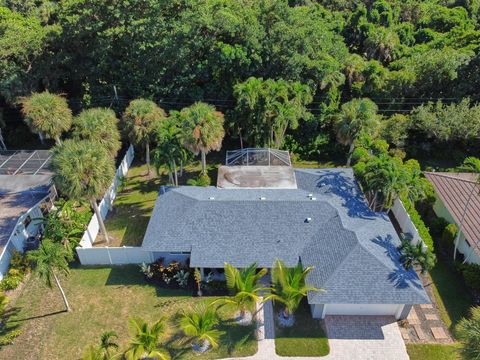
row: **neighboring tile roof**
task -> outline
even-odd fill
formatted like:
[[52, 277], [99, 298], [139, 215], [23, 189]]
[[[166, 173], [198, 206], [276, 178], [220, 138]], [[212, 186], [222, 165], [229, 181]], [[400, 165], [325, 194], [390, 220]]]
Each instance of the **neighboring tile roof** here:
[[425, 176], [433, 185], [438, 196], [456, 222], [460, 224], [464, 213], [465, 213], [462, 231], [476, 253], [480, 256], [480, 186], [475, 184], [478, 174], [469, 173], [431, 172], [425, 172]]
[[[398, 260], [399, 255], [397, 249], [400, 241], [387, 215], [372, 212], [367, 206], [350, 169], [296, 169], [295, 173], [298, 189], [221, 189], [214, 187], [180, 187], [171, 189], [157, 199], [142, 245], [145, 250], [170, 252], [179, 251], [191, 252], [191, 267], [223, 267], [225, 261], [239, 267], [245, 267], [256, 261], [260, 266], [271, 267], [276, 258], [280, 258], [289, 266], [296, 265], [300, 259], [304, 266], [312, 265], [315, 269], [309, 274], [308, 282], [314, 286], [324, 288], [325, 292], [309, 294], [309, 303], [372, 303], [409, 304], [428, 303], [429, 299], [414, 271], [405, 271]], [[312, 193], [316, 200], [311, 200], [308, 195]], [[306, 218], [311, 218], [311, 222], [305, 222]]]

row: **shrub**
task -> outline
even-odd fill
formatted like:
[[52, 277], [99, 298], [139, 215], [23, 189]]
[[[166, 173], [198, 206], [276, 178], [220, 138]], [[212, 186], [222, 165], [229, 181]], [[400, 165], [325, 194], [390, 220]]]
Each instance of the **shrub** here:
[[447, 220], [442, 217], [432, 216], [432, 217], [429, 223], [430, 228], [430, 232], [435, 238], [439, 238], [442, 237], [443, 231], [444, 233], [445, 227], [450, 224]]
[[441, 236], [442, 240], [445, 244], [452, 245], [454, 244], [454, 240], [457, 234], [457, 229], [458, 231], [457, 225], [453, 223], [446, 225], [443, 231]]
[[10, 262], [10, 267], [11, 269], [15, 269], [19, 271], [24, 274], [26, 274], [30, 272], [31, 268], [30, 263], [25, 255], [16, 250], [14, 250], [11, 257]]
[[196, 179], [189, 179], [187, 182], [188, 185], [193, 186], [200, 186], [205, 187], [210, 185], [211, 184], [211, 180], [209, 176], [205, 174], [206, 175], [201, 175]]
[[414, 245], [409, 238], [404, 238], [401, 245], [398, 250], [401, 252], [400, 260], [407, 271], [411, 268], [416, 264], [420, 265], [422, 273], [431, 270], [434, 266], [436, 262], [436, 256], [427, 248], [424, 252], [423, 248], [423, 244], [420, 242]]
[[480, 306], [470, 308], [470, 318], [464, 318], [457, 324], [456, 331], [462, 345], [461, 350], [464, 359], [480, 359]]
[[469, 264], [467, 263], [462, 265], [462, 274], [464, 278], [466, 285], [471, 288], [475, 290], [480, 291], [480, 265], [476, 264]]
[[12, 290], [16, 289], [24, 279], [24, 274], [19, 271], [19, 270], [12, 268], [10, 269], [9, 269], [7, 274], [0, 283], [0, 288], [5, 291]]
[[420, 236], [430, 250], [433, 251], [434, 247], [433, 240], [430, 234], [429, 229], [425, 224], [422, 219], [420, 215], [412, 204], [405, 198], [401, 198], [402, 201], [407, 211], [410, 216], [412, 222], [415, 226]]

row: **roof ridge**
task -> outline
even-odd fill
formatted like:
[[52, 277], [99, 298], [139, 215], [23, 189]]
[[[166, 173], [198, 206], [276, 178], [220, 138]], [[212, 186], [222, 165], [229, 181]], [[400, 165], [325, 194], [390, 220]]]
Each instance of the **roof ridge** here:
[[424, 174], [425, 174], [442, 177], [454, 180], [470, 183], [476, 183], [476, 181], [456, 176], [452, 176], [455, 174], [478, 174], [474, 172], [429, 172], [425, 171]]

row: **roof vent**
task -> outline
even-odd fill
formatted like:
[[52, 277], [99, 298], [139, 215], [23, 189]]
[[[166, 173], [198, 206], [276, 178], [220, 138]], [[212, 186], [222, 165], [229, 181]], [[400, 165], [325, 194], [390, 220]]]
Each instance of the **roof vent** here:
[[305, 219], [305, 223], [310, 223], [312, 220], [312, 218], [308, 217]]
[[311, 197], [311, 200], [316, 200], [316, 197]]
[[266, 200], [266, 197], [262, 196], [261, 195], [260, 200]]
[[308, 197], [312, 198], [310, 197], [313, 197], [313, 195], [314, 194], [310, 193], [309, 192]]
[[212, 196], [208, 198], [210, 199], [208, 200], [214, 200], [216, 199]]

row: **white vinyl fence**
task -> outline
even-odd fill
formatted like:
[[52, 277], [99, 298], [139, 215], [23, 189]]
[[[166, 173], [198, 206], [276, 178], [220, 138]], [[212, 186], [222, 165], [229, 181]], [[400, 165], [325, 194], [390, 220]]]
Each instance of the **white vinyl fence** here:
[[[412, 243], [416, 245], [419, 241], [424, 242], [420, 236], [417, 229], [411, 220], [410, 216], [404, 206], [402, 202], [399, 198], [396, 198], [390, 210], [391, 210], [395, 217], [403, 233], [408, 233], [412, 235]], [[423, 248], [425, 249], [428, 247], [423, 243]]]
[[[105, 219], [109, 211], [111, 210], [113, 202], [116, 198], [117, 190], [122, 178], [126, 176], [130, 166], [134, 158], [134, 150], [132, 145], [130, 145], [121, 163], [117, 169], [113, 183], [107, 191], [99, 205], [100, 212], [103, 219]], [[80, 245], [83, 248], [92, 248], [92, 245], [96, 238], [99, 232], [99, 223], [94, 213], [81, 240]]]
[[136, 247], [124, 246], [122, 247], [105, 247], [77, 248], [77, 254], [82, 265], [111, 265], [132, 264], [149, 263], [154, 261], [151, 251], [143, 251], [141, 247]]

